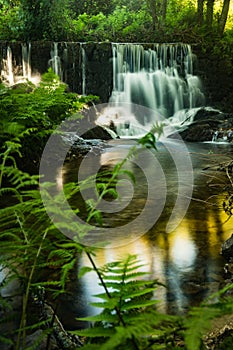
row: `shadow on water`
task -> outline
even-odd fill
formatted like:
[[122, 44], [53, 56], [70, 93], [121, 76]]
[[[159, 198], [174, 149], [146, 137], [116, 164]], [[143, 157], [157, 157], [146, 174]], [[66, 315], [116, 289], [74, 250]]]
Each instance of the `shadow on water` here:
[[[146, 234], [138, 234], [134, 237], [134, 225], [127, 235], [121, 233], [121, 226], [132, 221], [143, 209], [148, 191], [148, 187], [142, 171], [134, 164], [129, 165], [129, 170], [133, 171], [136, 177], [135, 190], [132, 197], [130, 187], [124, 187], [124, 193], [129, 192], [130, 203], [119, 213], [103, 213], [104, 228], [118, 227], [119, 234], [113, 237], [110, 229], [108, 238], [105, 234], [97, 238], [112, 242], [107, 248], [98, 250], [96, 254], [96, 263], [100, 266], [108, 262], [122, 258], [129, 254], [137, 254], [144, 264], [143, 270], [151, 273], [151, 278], [156, 278], [168, 287], [157, 287], [154, 297], [160, 300], [159, 308], [162, 312], [180, 314], [184, 313], [190, 306], [198, 305], [202, 300], [218, 290], [221, 284], [223, 272], [223, 261], [220, 254], [221, 244], [232, 234], [232, 220], [227, 221], [227, 216], [222, 209], [222, 190], [224, 183], [223, 174], [215, 171], [217, 163], [231, 159], [232, 149], [230, 145], [205, 144], [201, 143], [191, 144], [186, 144], [191, 158], [194, 177], [192, 199], [183, 218], [175, 229], [170, 232], [166, 232], [166, 228], [177, 194], [177, 181], [176, 167], [174, 163], [163, 144], [159, 144], [156, 156], [165, 173], [166, 181], [166, 202], [159, 218]], [[79, 311], [80, 299], [82, 306], [82, 314], [95, 313], [99, 311], [89, 306], [89, 302], [95, 300], [94, 295], [101, 291], [95, 274], [89, 273], [79, 281], [79, 297], [75, 291], [77, 281], [74, 281], [73, 300], [73, 313], [77, 318]], [[99, 167], [110, 168], [120, 159], [126, 155], [132, 145], [132, 140], [111, 140], [109, 145], [103, 153], [95, 156], [95, 162], [99, 162]], [[60, 175], [63, 183], [77, 180], [77, 172], [78, 160], [66, 164]], [[81, 265], [90, 265], [84, 255]], [[92, 245], [92, 237], [88, 237], [88, 243]], [[176, 142], [172, 141], [172, 147], [176, 148]], [[86, 169], [88, 175], [91, 169]], [[159, 186], [159, 181], [156, 181], [156, 186]]]

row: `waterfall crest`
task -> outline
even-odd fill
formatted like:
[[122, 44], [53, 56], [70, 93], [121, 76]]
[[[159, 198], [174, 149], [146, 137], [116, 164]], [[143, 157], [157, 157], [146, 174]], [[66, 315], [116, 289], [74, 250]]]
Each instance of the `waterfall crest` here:
[[[150, 48], [146, 48], [141, 44], [130, 44], [112, 43], [113, 59], [113, 90], [109, 101], [111, 105], [112, 112], [109, 110], [99, 119], [103, 121], [109, 119], [116, 125], [117, 131], [120, 135], [131, 136], [142, 133], [142, 127], [149, 129], [151, 125], [159, 119], [171, 119], [174, 115], [176, 123], [181, 122], [187, 117], [184, 111], [199, 107], [205, 105], [205, 98], [203, 93], [200, 79], [194, 75], [194, 56], [192, 53], [191, 46], [187, 44], [152, 44]], [[148, 109], [146, 113], [145, 112], [137, 113], [135, 106], [142, 106]]]
[[[108, 102], [112, 110], [99, 118], [98, 123], [107, 125], [111, 122], [116, 123], [119, 134], [124, 130], [126, 135], [140, 134], [145, 125], [148, 129], [157, 120], [154, 115], [158, 115], [167, 120], [172, 117], [177, 123], [191, 119], [184, 111], [206, 105], [200, 79], [195, 74], [195, 57], [192, 52], [190, 45], [180, 43], [176, 44], [145, 44], [123, 43], [101, 43], [50, 42], [46, 43], [3, 43], [0, 47], [0, 64], [2, 81], [12, 85], [22, 81], [29, 80], [35, 82], [40, 79], [40, 75], [47, 71], [48, 67], [52, 67], [54, 71], [71, 90], [83, 95], [91, 94], [100, 96], [100, 101], [104, 103]], [[137, 106], [141, 106], [154, 112], [139, 114]]]
[[186, 108], [188, 109], [204, 105], [204, 95], [202, 92], [201, 83], [198, 77], [193, 74], [193, 56], [190, 45], [184, 44], [154, 44], [152, 48], [145, 50], [141, 44], [112, 44], [113, 54], [113, 89], [110, 101], [116, 104], [121, 103], [135, 103], [150, 108], [159, 112], [166, 118], [173, 116], [178, 111]]

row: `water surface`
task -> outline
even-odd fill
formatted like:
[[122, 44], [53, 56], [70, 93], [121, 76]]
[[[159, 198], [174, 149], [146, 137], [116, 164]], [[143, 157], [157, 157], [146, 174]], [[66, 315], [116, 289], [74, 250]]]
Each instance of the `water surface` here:
[[[99, 239], [110, 242], [108, 247], [97, 251], [95, 261], [100, 266], [110, 261], [121, 259], [130, 254], [136, 254], [145, 265], [142, 269], [151, 273], [151, 278], [156, 279], [165, 284], [166, 288], [160, 287], [154, 292], [154, 297], [160, 300], [159, 308], [162, 312], [177, 313], [184, 313], [190, 306], [197, 305], [204, 299], [219, 289], [222, 279], [224, 262], [220, 254], [221, 244], [232, 234], [232, 222], [222, 209], [222, 189], [224, 188], [226, 179], [221, 172], [216, 171], [216, 164], [232, 159], [232, 147], [227, 144], [201, 143], [185, 143], [192, 162], [192, 172], [184, 167], [183, 172], [184, 186], [188, 186], [189, 179], [193, 176], [192, 191], [192, 197], [186, 213], [177, 211], [175, 223], [179, 222], [178, 226], [168, 232], [167, 227], [177, 197], [178, 189], [182, 184], [178, 182], [177, 168], [173, 157], [167, 149], [166, 142], [158, 143], [158, 151], [154, 153], [163, 171], [166, 182], [166, 196], [163, 209], [155, 223], [145, 234], [134, 234], [134, 225], [129, 229], [127, 235], [121, 227], [133, 221], [140, 213], [145, 204], [148, 194], [148, 187], [142, 169], [132, 164], [127, 165], [128, 169], [135, 173], [136, 181], [133, 196], [131, 185], [123, 187], [126, 198], [128, 190], [130, 202], [122, 211], [115, 213], [103, 213], [104, 223], [104, 229], [109, 228], [109, 233], [105, 230], [104, 237], [100, 234]], [[89, 273], [79, 282], [78, 295], [76, 293], [70, 303], [70, 312], [80, 316], [80, 303], [82, 307], [82, 314], [98, 312], [89, 306], [89, 301], [94, 300], [93, 295], [99, 292], [98, 279], [94, 274]], [[134, 141], [121, 139], [110, 141], [104, 152], [95, 156], [95, 162], [99, 163], [99, 168], [110, 168], [127, 154]], [[76, 161], [67, 164], [63, 172], [63, 182], [75, 180], [78, 173]], [[159, 188], [160, 180], [156, 169], [155, 176], [156, 195], [159, 199], [158, 203], [162, 203], [159, 193], [164, 191], [164, 187]], [[176, 141], [167, 141], [172, 152], [183, 152], [180, 144]], [[88, 238], [90, 244], [96, 244], [96, 236]], [[118, 227], [117, 234], [113, 236], [111, 231], [113, 227]], [[88, 260], [83, 256], [82, 265], [89, 265]], [[146, 164], [147, 168], [154, 170], [151, 164]], [[151, 201], [152, 214], [155, 202]], [[93, 170], [86, 168], [87, 174]], [[187, 156], [186, 149], [183, 156]], [[161, 186], [165, 186], [162, 179]], [[180, 222], [179, 217], [183, 218]]]

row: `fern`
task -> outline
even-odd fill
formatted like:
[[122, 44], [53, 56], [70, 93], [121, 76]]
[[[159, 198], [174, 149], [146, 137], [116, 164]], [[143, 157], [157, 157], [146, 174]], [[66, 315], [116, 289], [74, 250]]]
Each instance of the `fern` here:
[[[125, 260], [112, 262], [101, 268], [97, 267], [94, 260], [94, 248], [85, 246], [79, 242], [87, 233], [87, 227], [72, 220], [74, 215], [79, 213], [79, 209], [62, 210], [58, 204], [65, 200], [72, 202], [74, 196], [93, 185], [94, 177], [84, 180], [79, 184], [70, 184], [64, 187], [65, 198], [63, 192], [52, 198], [50, 193], [51, 183], [44, 183], [38, 191], [38, 178], [18, 169], [17, 159], [23, 156], [21, 140], [35, 132], [34, 136], [40, 139], [49, 134], [35, 130], [33, 118], [37, 117], [40, 125], [53, 128], [52, 111], [56, 111], [56, 122], [66, 114], [67, 107], [77, 109], [78, 102], [73, 100], [74, 96], [71, 96], [69, 101], [64, 101], [64, 85], [60, 85], [58, 79], [51, 83], [52, 72], [49, 72], [38, 89], [34, 87], [28, 96], [15, 95], [7, 90], [3, 94], [5, 101], [14, 116], [12, 128], [6, 122], [6, 130], [12, 139], [6, 142], [1, 154], [0, 175], [0, 194], [4, 200], [6, 194], [12, 197], [6, 208], [0, 208], [0, 241], [1, 245], [0, 264], [3, 268], [5, 275], [0, 287], [3, 288], [12, 281], [19, 280], [19, 288], [16, 292], [23, 296], [23, 303], [18, 331], [13, 329], [11, 334], [0, 335], [0, 342], [11, 344], [17, 350], [26, 348], [26, 335], [39, 329], [44, 328], [40, 336], [30, 349], [36, 348], [42, 338], [52, 333], [51, 319], [31, 323], [29, 315], [30, 301], [35, 292], [40, 289], [44, 290], [55, 299], [59, 294], [65, 292], [71, 271], [75, 270], [79, 254], [86, 254], [93, 267], [82, 267], [79, 272], [79, 278], [89, 271], [96, 271], [104, 291], [97, 295], [99, 301], [91, 304], [101, 309], [98, 315], [79, 319], [93, 323], [92, 328], [73, 332], [86, 337], [86, 342], [82, 349], [115, 350], [176, 349], [178, 341], [184, 341], [187, 350], [196, 350], [201, 348], [203, 335], [210, 328], [212, 318], [232, 312], [233, 304], [231, 300], [222, 299], [223, 292], [218, 294], [219, 302], [212, 305], [204, 304], [189, 311], [187, 317], [164, 315], [157, 312], [156, 307], [158, 301], [153, 299], [154, 291], [160, 283], [154, 280], [149, 280], [148, 274], [141, 271], [143, 264], [134, 256], [129, 255]], [[136, 147], [132, 147], [127, 156], [109, 172], [104, 172], [98, 175], [96, 189], [99, 198], [86, 201], [87, 221], [96, 220], [101, 225], [101, 213], [98, 209], [98, 203], [103, 198], [114, 199], [119, 197], [115, 185], [126, 176], [134, 183], [135, 179], [132, 173], [123, 168], [124, 164], [139, 151]], [[5, 315], [0, 322], [4, 322], [16, 316], [8, 300], [1, 298], [1, 311], [5, 309]], [[139, 143], [143, 147], [156, 149], [156, 138], [151, 130]], [[26, 101], [31, 103], [27, 110], [15, 111], [13, 102]], [[52, 216], [58, 219], [56, 225], [49, 219], [40, 195], [46, 199], [47, 208]], [[62, 235], [59, 229], [68, 231], [75, 238], [72, 242]], [[50, 280], [47, 275], [50, 269], [56, 269], [57, 279]], [[154, 130], [160, 137], [163, 126], [155, 125]], [[46, 100], [45, 96], [50, 96], [52, 100]], [[17, 336], [16, 344], [12, 340]], [[31, 113], [27, 120], [27, 112]], [[9, 117], [4, 115], [5, 120]]]
[[192, 308], [189, 313], [184, 323], [184, 325], [187, 329], [185, 332], [185, 341], [188, 350], [198, 350], [201, 348], [202, 340], [203, 335], [208, 331], [211, 325], [209, 321], [218, 316], [220, 316], [221, 312], [220, 310], [216, 308], [204, 307], [200, 307], [198, 308]]
[[[93, 328], [79, 331], [75, 331], [75, 334], [81, 335], [90, 339], [83, 349], [95, 349], [92, 344], [98, 344], [99, 349], [144, 349], [151, 344], [151, 334], [153, 334], [155, 324], [159, 327], [164, 319], [168, 320], [168, 316], [161, 316], [157, 317], [157, 312], [155, 306], [157, 301], [153, 299], [153, 294], [156, 287], [159, 283], [156, 281], [148, 281], [144, 279], [148, 274], [139, 270], [143, 266], [135, 255], [129, 255], [125, 260], [112, 262], [97, 270], [100, 278], [100, 283], [106, 292], [95, 296], [103, 301], [90, 303], [94, 306], [103, 309], [100, 314], [79, 319], [95, 323]], [[161, 331], [164, 337], [166, 333]]]

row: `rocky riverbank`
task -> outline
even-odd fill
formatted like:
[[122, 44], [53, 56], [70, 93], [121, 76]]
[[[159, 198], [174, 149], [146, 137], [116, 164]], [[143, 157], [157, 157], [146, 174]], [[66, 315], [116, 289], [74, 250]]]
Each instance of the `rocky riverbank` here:
[[197, 109], [193, 115], [187, 117], [187, 119], [182, 122], [180, 128], [174, 133], [168, 136], [171, 138], [181, 138], [185, 141], [190, 142], [205, 142], [209, 141], [220, 142], [233, 142], [233, 113], [224, 113], [216, 109], [208, 108], [202, 107], [204, 108]]

